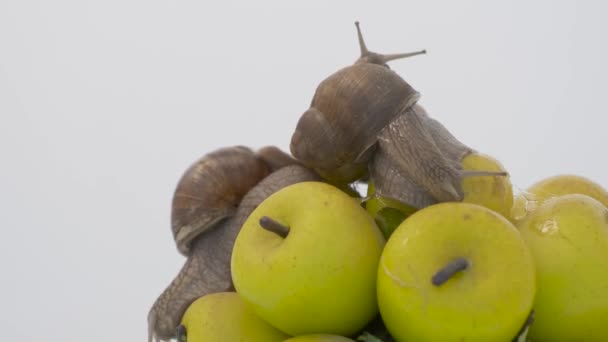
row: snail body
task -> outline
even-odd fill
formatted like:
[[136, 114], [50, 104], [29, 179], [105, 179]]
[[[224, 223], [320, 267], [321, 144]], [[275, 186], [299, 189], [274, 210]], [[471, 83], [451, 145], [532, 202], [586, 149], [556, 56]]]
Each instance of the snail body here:
[[[385, 154], [392, 163], [391, 167], [396, 169], [398, 173], [416, 184], [429, 196], [437, 202], [450, 201], [460, 201], [464, 197], [461, 187], [460, 160], [449, 152], [454, 148], [438, 139], [439, 133], [436, 126], [429, 125], [429, 122], [416, 107], [412, 107], [394, 120], [380, 133], [378, 153]], [[376, 180], [382, 177], [383, 171], [389, 168], [385, 165], [378, 170], [374, 170], [372, 179]], [[386, 186], [378, 186], [379, 193], [383, 192]], [[466, 154], [473, 150], [465, 147]], [[419, 207], [418, 203], [407, 203]], [[391, 184], [386, 184], [387, 187], [395, 187]]]
[[[429, 117], [421, 106], [415, 105], [381, 132], [379, 139], [379, 144], [370, 167], [370, 177], [374, 182], [378, 196], [396, 199], [418, 209], [442, 201], [461, 200], [463, 196], [460, 184], [461, 176], [461, 170], [460, 163], [465, 156], [474, 151], [460, 142], [439, 122]], [[421, 141], [429, 142], [425, 149], [416, 144]], [[412, 159], [422, 161], [417, 163], [407, 162]], [[406, 134], [416, 134], [413, 136], [406, 136]]]

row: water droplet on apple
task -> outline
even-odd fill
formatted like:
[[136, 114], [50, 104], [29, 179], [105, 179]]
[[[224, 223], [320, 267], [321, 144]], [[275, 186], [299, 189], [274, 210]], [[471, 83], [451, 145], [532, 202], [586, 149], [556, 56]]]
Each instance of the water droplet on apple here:
[[527, 200], [525, 204], [525, 209], [528, 213], [532, 212], [536, 210], [538, 206], [538, 201], [536, 200]]
[[555, 233], [558, 232], [559, 228], [556, 220], [552, 219], [550, 219], [538, 224], [536, 227], [537, 232], [543, 235], [550, 235]]

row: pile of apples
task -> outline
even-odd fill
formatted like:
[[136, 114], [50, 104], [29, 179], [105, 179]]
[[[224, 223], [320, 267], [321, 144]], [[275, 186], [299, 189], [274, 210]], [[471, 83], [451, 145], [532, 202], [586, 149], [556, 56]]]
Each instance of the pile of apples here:
[[[387, 66], [385, 62], [426, 52], [384, 55], [368, 51], [356, 22], [362, 56], [353, 65], [339, 70], [319, 84], [310, 108], [301, 117], [289, 147], [295, 159], [275, 148], [255, 153], [242, 146], [212, 153], [189, 169], [177, 189], [173, 208], [187, 219], [174, 220], [173, 230], [179, 250], [189, 258], [181, 272], [155, 303], [148, 317], [150, 336], [169, 338], [176, 327], [179, 342], [240, 341], [252, 342], [429, 341], [552, 341], [608, 341], [608, 192], [599, 185], [581, 176], [561, 175], [542, 180], [515, 197], [507, 170], [496, 160], [462, 144], [417, 104], [419, 94]], [[275, 185], [289, 167], [297, 167], [309, 177]], [[350, 187], [353, 182], [366, 185], [365, 195]], [[245, 165], [261, 165], [257, 171]], [[210, 236], [193, 239], [198, 233]]]
[[[514, 199], [509, 177], [471, 177], [464, 180], [465, 200], [436, 204], [416, 211], [400, 203], [374, 195], [373, 184], [363, 200], [323, 182], [302, 182], [283, 188], [263, 201], [246, 220], [236, 240], [232, 255], [232, 275], [236, 292], [205, 295], [189, 306], [182, 320], [189, 342], [216, 341], [288, 341], [293, 342], [392, 341], [608, 341], [608, 191], [584, 177], [563, 175], [544, 179]], [[497, 170], [503, 167], [491, 157], [475, 153], [462, 163], [471, 168], [493, 164]], [[387, 331], [370, 324], [375, 318], [381, 320]]]

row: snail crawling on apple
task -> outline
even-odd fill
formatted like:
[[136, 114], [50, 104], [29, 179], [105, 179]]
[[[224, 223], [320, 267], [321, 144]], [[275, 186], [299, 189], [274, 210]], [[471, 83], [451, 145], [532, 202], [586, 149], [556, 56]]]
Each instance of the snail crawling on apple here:
[[375, 185], [379, 195], [394, 198], [417, 209], [442, 201], [461, 201], [464, 197], [462, 186], [463, 178], [482, 175], [489, 176], [506, 176], [505, 172], [462, 170], [461, 161], [474, 151], [460, 142], [440, 123], [431, 118], [417, 103], [421, 95], [396, 73], [390, 69], [386, 63], [393, 60], [423, 54], [425, 50], [412, 53], [384, 55], [368, 51], [357, 21], [356, 25], [361, 55], [355, 63], [336, 72], [321, 82], [316, 90], [310, 107], [300, 118], [291, 140], [290, 149], [293, 155], [306, 166], [316, 170], [321, 176], [335, 183], [349, 183], [368, 176]]
[[175, 190], [172, 208], [172, 228], [178, 250], [187, 256], [186, 262], [176, 277], [155, 302], [148, 315], [149, 339], [167, 340], [173, 337], [185, 311], [192, 302], [202, 296], [212, 293], [228, 291], [233, 288], [230, 272], [230, 260], [234, 241], [244, 221], [255, 208], [270, 194], [287, 185], [303, 181], [319, 179], [315, 173], [298, 165], [296, 161], [276, 148], [270, 147], [262, 149], [256, 153], [242, 145], [220, 149], [206, 155], [196, 162], [184, 173]]
[[[381, 322], [381, 330], [397, 341], [525, 341], [528, 330], [535, 340], [563, 340], [608, 341], [608, 318], [608, 194], [599, 185], [579, 180], [572, 186], [545, 185], [554, 192], [528, 196], [538, 200], [538, 211], [528, 210], [527, 198], [519, 196], [515, 202], [508, 172], [498, 161], [463, 144], [417, 103], [421, 95], [386, 64], [390, 61], [420, 55], [427, 51], [383, 55], [368, 50], [358, 22], [355, 23], [361, 55], [354, 63], [328, 76], [316, 89], [309, 109], [299, 118], [289, 145], [291, 155], [271, 145], [256, 151], [244, 146], [225, 147], [207, 154], [188, 168], [175, 188], [172, 206], [172, 232], [178, 251], [187, 258], [180, 272], [154, 303], [148, 314], [148, 340], [209, 341], [354, 341], [380, 341], [368, 332], [376, 328], [372, 321]], [[568, 321], [568, 331], [547, 332], [553, 314]], [[560, 290], [552, 290], [553, 278], [582, 300], [576, 305]], [[555, 274], [561, 264], [571, 268], [582, 286], [572, 278]], [[364, 199], [351, 186], [357, 182], [367, 182], [368, 192]], [[597, 239], [577, 238], [581, 229]], [[553, 240], [566, 235], [570, 244]], [[563, 257], [554, 258], [547, 254], [550, 249]], [[587, 224], [585, 229], [578, 228], [579, 221]], [[534, 317], [542, 321], [535, 326]]]

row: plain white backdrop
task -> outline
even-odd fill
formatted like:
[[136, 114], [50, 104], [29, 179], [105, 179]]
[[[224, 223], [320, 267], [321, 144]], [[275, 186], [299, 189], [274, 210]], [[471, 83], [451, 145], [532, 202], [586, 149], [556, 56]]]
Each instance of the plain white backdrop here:
[[582, 174], [608, 187], [606, 141], [608, 106], [608, 26], [606, 1], [444, 1], [409, 1], [361, 4], [349, 1], [263, 2], [227, 2], [136, 0], [38, 0], [0, 0], [0, 330], [4, 340], [35, 341], [143, 341], [146, 336], [146, 317], [149, 307], [178, 271], [184, 261], [173, 244], [169, 222], [171, 197], [177, 180], [192, 161], [219, 147], [241, 144], [257, 148], [271, 143], [287, 150], [295, 124], [309, 104], [317, 84], [328, 75], [354, 61], [359, 53], [353, 21], [360, 20], [369, 49], [379, 52], [404, 52], [427, 48], [428, 55], [391, 63], [391, 67], [422, 94], [421, 104], [463, 142], [500, 160], [510, 172], [515, 185], [522, 189], [547, 176], [562, 173]]

